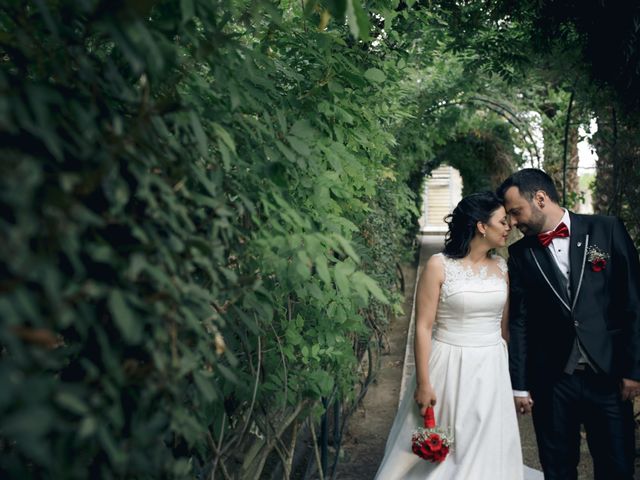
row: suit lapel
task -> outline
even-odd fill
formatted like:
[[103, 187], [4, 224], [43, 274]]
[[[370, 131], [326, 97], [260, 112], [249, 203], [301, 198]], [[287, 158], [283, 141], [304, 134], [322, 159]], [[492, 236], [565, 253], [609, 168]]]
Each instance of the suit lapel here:
[[571, 309], [569, 296], [565, 279], [559, 269], [548, 248], [543, 248], [538, 244], [530, 246], [529, 250], [534, 262], [548, 285], [553, 291], [558, 300], [570, 311]]
[[574, 307], [580, 292], [586, 261], [586, 254], [589, 244], [589, 238], [585, 223], [581, 218], [570, 212], [571, 224], [569, 256], [570, 266], [570, 284], [572, 295], [572, 308]]

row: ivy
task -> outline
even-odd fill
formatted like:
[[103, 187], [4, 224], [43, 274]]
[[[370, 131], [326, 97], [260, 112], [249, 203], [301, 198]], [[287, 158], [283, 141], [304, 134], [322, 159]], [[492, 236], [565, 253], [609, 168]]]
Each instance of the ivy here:
[[[368, 38], [369, 18], [357, 1], [328, 6], [335, 18], [327, 31], [316, 30], [318, 5], [303, 13], [297, 2], [283, 5], [169, 0], [161, 2], [7, 2], [0, 13], [3, 28], [1, 84], [2, 188], [2, 287], [0, 291], [0, 377], [5, 386], [0, 397], [0, 472], [15, 478], [187, 478], [216, 471], [219, 475], [257, 478], [282, 438], [322, 411], [322, 398], [348, 402], [357, 383], [357, 363], [376, 323], [400, 307], [395, 265], [402, 257], [413, 197], [401, 182], [382, 181], [395, 139], [388, 127], [401, 117], [396, 61], [361, 49], [352, 37]], [[384, 212], [391, 223], [386, 231], [374, 231], [366, 220], [387, 203], [400, 208]]]

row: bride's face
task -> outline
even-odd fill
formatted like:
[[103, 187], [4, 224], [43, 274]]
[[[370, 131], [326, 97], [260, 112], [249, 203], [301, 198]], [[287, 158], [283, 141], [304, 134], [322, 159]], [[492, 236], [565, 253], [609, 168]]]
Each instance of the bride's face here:
[[493, 212], [487, 223], [485, 225], [485, 240], [489, 243], [491, 248], [504, 247], [506, 244], [509, 233], [511, 228], [508, 221], [505, 208], [501, 206]]

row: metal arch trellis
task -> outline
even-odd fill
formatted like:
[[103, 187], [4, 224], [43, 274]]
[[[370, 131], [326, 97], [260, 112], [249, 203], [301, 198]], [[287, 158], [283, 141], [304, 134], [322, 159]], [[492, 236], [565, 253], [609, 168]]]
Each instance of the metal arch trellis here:
[[422, 115], [441, 109], [456, 105], [475, 104], [481, 104], [486, 108], [503, 117], [519, 134], [530, 157], [535, 160], [539, 169], [542, 165], [542, 160], [536, 143], [526, 123], [519, 118], [513, 107], [506, 102], [479, 95], [473, 95], [471, 97], [440, 103], [424, 111]]
[[[542, 159], [535, 141], [527, 124], [518, 116], [513, 107], [504, 101], [499, 101], [489, 98], [477, 95], [470, 98], [472, 102], [484, 103], [489, 109], [502, 116], [522, 135], [526, 147], [533, 161], [534, 158], [539, 169], [542, 165]], [[533, 148], [533, 156], [530, 149]]]

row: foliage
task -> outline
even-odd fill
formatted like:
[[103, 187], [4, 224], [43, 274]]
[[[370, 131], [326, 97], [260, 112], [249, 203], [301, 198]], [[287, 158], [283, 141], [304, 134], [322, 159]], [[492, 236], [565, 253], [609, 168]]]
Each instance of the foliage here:
[[517, 18], [526, 16], [531, 21], [535, 44], [542, 50], [548, 50], [551, 44], [560, 44], [567, 50], [576, 49], [575, 63], [582, 63], [592, 81], [599, 87], [611, 87], [615, 92], [614, 101], [629, 113], [637, 112], [640, 102], [640, 57], [638, 25], [640, 21], [640, 6], [634, 2], [615, 4], [593, 0], [584, 1], [566, 0], [561, 2], [547, 1], [503, 2], [513, 8], [512, 14]]
[[640, 160], [638, 138], [640, 126], [626, 118], [619, 118], [615, 107], [608, 105], [597, 108], [598, 130], [593, 137], [594, 146], [598, 154], [597, 168], [593, 191], [595, 199], [595, 211], [602, 214], [618, 216], [624, 220], [625, 224], [636, 244], [640, 249], [640, 214], [637, 207], [640, 201], [640, 193], [637, 187], [640, 177]]
[[476, 71], [498, 75], [508, 83], [502, 94], [523, 112], [536, 112], [540, 116], [544, 139], [544, 167], [556, 180], [561, 190], [566, 177], [567, 205], [572, 208], [578, 200], [577, 157], [578, 125], [589, 125], [592, 118], [597, 120], [600, 134], [596, 138], [596, 152], [599, 158], [594, 205], [597, 212], [622, 216], [639, 246], [638, 217], [633, 214], [637, 199], [634, 179], [638, 177], [638, 130], [640, 126], [638, 86], [640, 81], [638, 35], [640, 7], [633, 2], [622, 5], [595, 1], [485, 1], [459, 2], [452, 0], [416, 2], [412, 8], [437, 10], [443, 20], [450, 26], [448, 48], [458, 54], [467, 72], [474, 75]]
[[434, 160], [439, 163], [444, 162], [458, 169], [464, 181], [463, 186], [463, 196], [476, 192], [486, 190], [494, 191], [511, 172], [516, 161], [517, 156], [513, 150], [513, 143], [508, 128], [502, 120], [494, 120], [493, 130], [489, 130], [488, 121], [483, 120], [483, 130], [470, 130], [460, 136], [454, 141], [449, 142], [438, 151]]
[[[316, 30], [316, 8], [304, 15], [298, 5], [204, 0], [117, 3], [87, 0], [79, 2], [6, 2], [0, 13], [2, 59], [0, 132], [5, 160], [1, 168], [2, 288], [0, 292], [0, 376], [5, 386], [0, 397], [0, 472], [13, 478], [185, 478], [216, 471], [225, 477], [258, 478], [270, 454], [276, 451], [289, 466], [293, 448], [283, 449], [284, 434], [294, 439], [305, 419], [318, 415], [322, 398], [350, 399], [355, 379], [358, 345], [370, 337], [368, 320], [398, 306], [395, 273], [412, 213], [410, 192], [389, 173], [391, 126], [406, 115], [396, 106], [407, 91], [394, 86], [402, 69], [396, 57], [370, 54], [343, 29], [339, 15], [327, 31]], [[367, 19], [352, 1], [345, 4], [351, 30], [366, 38]], [[384, 208], [389, 230], [377, 230], [371, 216]]]

